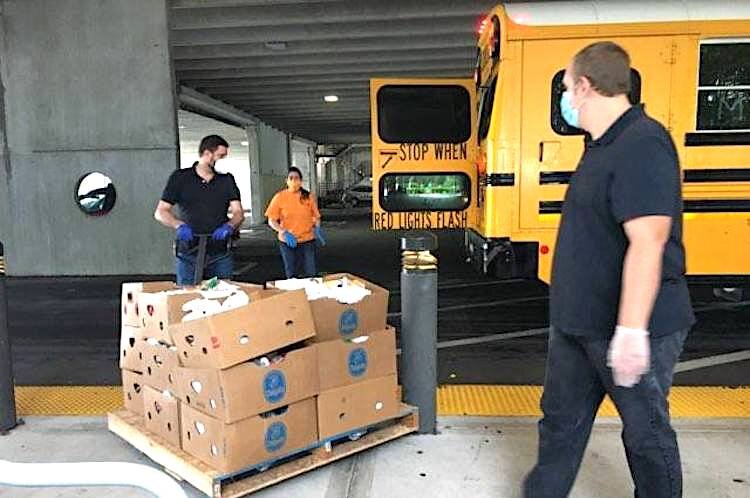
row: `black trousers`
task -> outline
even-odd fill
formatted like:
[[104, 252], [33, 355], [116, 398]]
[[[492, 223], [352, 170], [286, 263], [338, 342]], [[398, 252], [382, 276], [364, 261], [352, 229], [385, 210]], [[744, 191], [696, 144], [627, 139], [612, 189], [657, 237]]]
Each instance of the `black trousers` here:
[[671, 427], [667, 397], [671, 387], [674, 367], [682, 350], [687, 331], [651, 339], [651, 368], [633, 388], [616, 387], [613, 382], [611, 371], [607, 364], [609, 341], [570, 335], [551, 327], [544, 391], [541, 404], [543, 417], [539, 424], [538, 462], [524, 482], [524, 498], [564, 498], [570, 492], [579, 469], [597, 411], [605, 394], [609, 394], [617, 408], [623, 423], [622, 438], [637, 498], [678, 498], [682, 496], [682, 471], [679, 451], [675, 433]]

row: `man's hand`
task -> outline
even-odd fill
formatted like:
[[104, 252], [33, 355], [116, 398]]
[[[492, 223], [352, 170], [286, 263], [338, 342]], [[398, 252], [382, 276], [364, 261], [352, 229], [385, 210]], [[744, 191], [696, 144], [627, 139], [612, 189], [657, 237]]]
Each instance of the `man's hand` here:
[[616, 386], [629, 388], [635, 386], [650, 367], [650, 347], [648, 331], [617, 326], [608, 353], [608, 364], [612, 369], [614, 382]]
[[235, 228], [231, 224], [227, 222], [215, 229], [212, 235], [213, 240], [220, 241], [225, 240], [233, 234]]
[[176, 236], [177, 240], [186, 242], [194, 240], [194, 234], [192, 228], [188, 224], [184, 223], [177, 228], [176, 232]]

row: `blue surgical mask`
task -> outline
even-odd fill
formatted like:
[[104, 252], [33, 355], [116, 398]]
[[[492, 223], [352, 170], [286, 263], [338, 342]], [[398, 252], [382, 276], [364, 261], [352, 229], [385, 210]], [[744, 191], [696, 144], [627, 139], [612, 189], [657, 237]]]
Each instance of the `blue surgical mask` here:
[[570, 91], [566, 91], [561, 95], [560, 107], [562, 116], [565, 121], [572, 127], [579, 128], [579, 113], [578, 109], [573, 108], [571, 103], [572, 95]]

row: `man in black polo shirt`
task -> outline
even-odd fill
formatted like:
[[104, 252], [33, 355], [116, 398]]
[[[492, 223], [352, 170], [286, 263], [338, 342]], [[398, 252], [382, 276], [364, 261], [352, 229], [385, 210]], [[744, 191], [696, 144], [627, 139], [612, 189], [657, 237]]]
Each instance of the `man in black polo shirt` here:
[[604, 42], [590, 45], [577, 54], [565, 72], [561, 110], [567, 122], [586, 131], [585, 151], [573, 177], [565, 198], [553, 266], [550, 294], [551, 323], [545, 387], [541, 405], [544, 415], [539, 424], [539, 460], [524, 482], [525, 498], [561, 498], [567, 496], [575, 480], [595, 417], [605, 393], [613, 399], [624, 424], [622, 436], [637, 498], [674, 498], [682, 495], [682, 471], [676, 436], [671, 426], [667, 401], [674, 369], [688, 331], [694, 322], [685, 276], [685, 258], [682, 240], [682, 205], [679, 163], [674, 144], [663, 126], [646, 115], [642, 106], [631, 106], [627, 96], [630, 90], [630, 62], [628, 54], [615, 43]]
[[[211, 135], [202, 139], [199, 146], [199, 160], [190, 168], [176, 170], [171, 174], [155, 212], [155, 218], [166, 226], [176, 230], [176, 277], [178, 285], [193, 285], [198, 243], [196, 235], [211, 234], [207, 244], [205, 277], [232, 278], [233, 262], [231, 254], [228, 250], [228, 240], [244, 221], [244, 213], [240, 200], [240, 193], [232, 175], [219, 173], [214, 170], [217, 161], [227, 156], [229, 144], [219, 135]], [[173, 215], [172, 208], [176, 205], [180, 208], [180, 217]], [[231, 209], [231, 220], [227, 215]]]

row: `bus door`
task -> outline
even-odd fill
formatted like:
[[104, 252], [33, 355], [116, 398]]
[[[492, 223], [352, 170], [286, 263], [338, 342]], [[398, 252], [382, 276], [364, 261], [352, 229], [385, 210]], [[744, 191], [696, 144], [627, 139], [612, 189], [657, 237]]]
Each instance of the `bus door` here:
[[[578, 51], [596, 40], [584, 40], [524, 41], [523, 56], [522, 147], [520, 214], [519, 219], [521, 231], [557, 229], [565, 191], [583, 151], [583, 131], [568, 125], [561, 116], [559, 102], [564, 89], [563, 78], [566, 65]], [[672, 43], [668, 37], [634, 37], [613, 40], [623, 46], [632, 56], [631, 87], [630, 101], [634, 103], [643, 102], [649, 115], [669, 126], [669, 111]]]
[[373, 187], [372, 208], [372, 225], [374, 230], [416, 230], [463, 229], [475, 222], [477, 201], [475, 196], [477, 179], [476, 160], [477, 136], [475, 82], [470, 79], [373, 79], [370, 83]]

